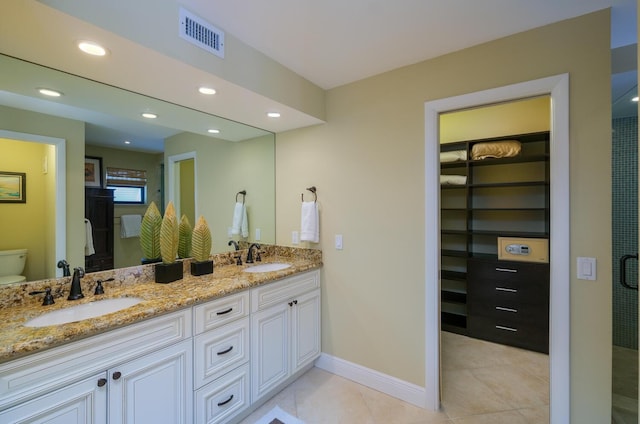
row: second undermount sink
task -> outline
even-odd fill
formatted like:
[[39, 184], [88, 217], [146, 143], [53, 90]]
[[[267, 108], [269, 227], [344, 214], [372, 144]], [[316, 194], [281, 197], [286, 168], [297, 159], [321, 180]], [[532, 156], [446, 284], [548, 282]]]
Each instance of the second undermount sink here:
[[28, 321], [24, 325], [27, 327], [41, 327], [57, 325], [80, 321], [119, 311], [130, 307], [140, 303], [143, 299], [132, 297], [125, 297], [121, 298], [107, 299], [73, 306], [45, 313]]
[[285, 263], [264, 263], [266, 264], [261, 264], [248, 267], [243, 270], [244, 272], [255, 273], [269, 272], [276, 271], [284, 269], [291, 267], [291, 264]]

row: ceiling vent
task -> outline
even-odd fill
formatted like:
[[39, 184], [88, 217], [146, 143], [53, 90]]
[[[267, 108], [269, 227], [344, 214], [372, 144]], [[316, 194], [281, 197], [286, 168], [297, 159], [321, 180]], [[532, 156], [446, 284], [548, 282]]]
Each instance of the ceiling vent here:
[[180, 23], [180, 36], [191, 43], [214, 54], [220, 58], [224, 58], [224, 32], [190, 12], [180, 7], [179, 17]]

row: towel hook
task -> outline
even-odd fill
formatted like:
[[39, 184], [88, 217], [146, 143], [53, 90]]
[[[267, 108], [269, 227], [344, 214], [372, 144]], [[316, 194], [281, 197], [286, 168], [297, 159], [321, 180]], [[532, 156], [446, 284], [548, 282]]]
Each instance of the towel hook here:
[[[314, 195], [314, 202], [317, 202], [317, 197], [316, 188], [315, 186], [311, 186], [311, 187], [305, 189], [315, 194]], [[301, 197], [303, 203], [304, 201], [304, 193], [301, 193]]]
[[246, 190], [241, 190], [243, 191], [239, 191], [236, 195], [236, 202], [238, 202], [238, 195], [242, 195], [242, 201], [243, 205], [245, 201], [246, 192], [247, 194]]

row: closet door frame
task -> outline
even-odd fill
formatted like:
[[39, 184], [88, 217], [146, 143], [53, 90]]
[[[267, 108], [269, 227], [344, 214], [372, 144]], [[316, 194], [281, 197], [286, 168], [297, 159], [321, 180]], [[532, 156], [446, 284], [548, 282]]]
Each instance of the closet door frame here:
[[[550, 366], [550, 424], [570, 422], [570, 231], [569, 190], [569, 78], [568, 73], [433, 101], [425, 102], [425, 229], [440, 229], [439, 140], [439, 117], [441, 113], [549, 94], [551, 98], [550, 170], [551, 179], [550, 192], [550, 254], [553, 259], [550, 264], [550, 327], [549, 344]], [[429, 237], [425, 233], [425, 404], [428, 409], [438, 410], [440, 405], [440, 237]]]

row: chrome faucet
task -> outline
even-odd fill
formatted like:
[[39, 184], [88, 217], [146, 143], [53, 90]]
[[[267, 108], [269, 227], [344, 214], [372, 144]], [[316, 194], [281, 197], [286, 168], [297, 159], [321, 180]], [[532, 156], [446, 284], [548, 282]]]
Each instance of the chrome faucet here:
[[257, 250], [258, 256], [259, 257], [260, 252], [259, 254], [260, 245], [256, 243], [252, 243], [254, 244], [251, 244], [248, 250], [247, 257], [245, 263], [252, 263], [254, 262], [253, 253], [252, 254], [254, 246]]
[[85, 274], [83, 267], [74, 268], [74, 272], [72, 278], [71, 287], [69, 295], [67, 299], [70, 300], [75, 300], [80, 299], [84, 297], [81, 287], [80, 280]]

